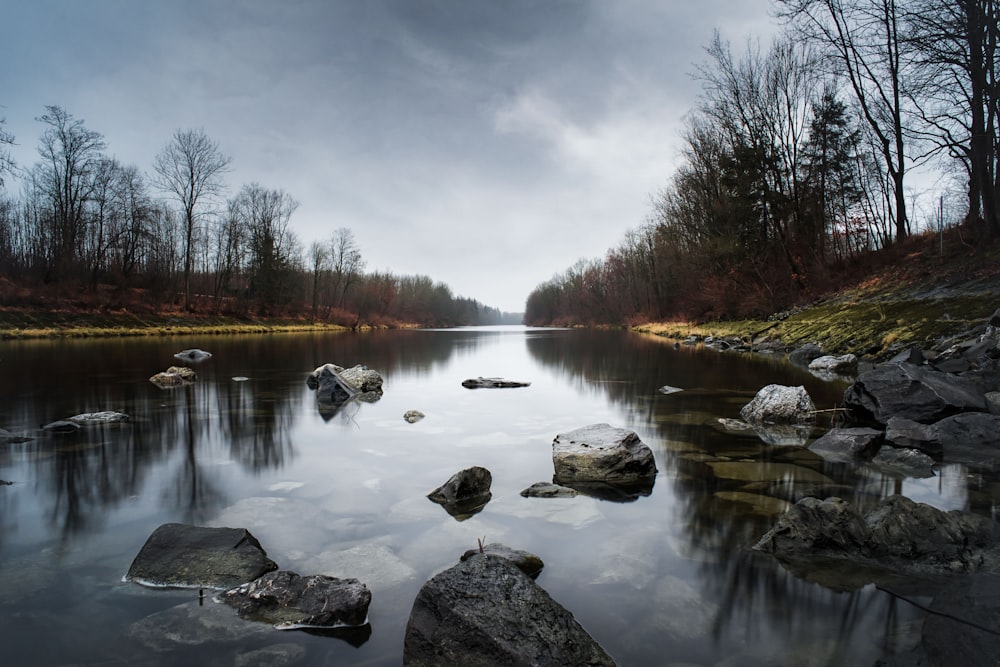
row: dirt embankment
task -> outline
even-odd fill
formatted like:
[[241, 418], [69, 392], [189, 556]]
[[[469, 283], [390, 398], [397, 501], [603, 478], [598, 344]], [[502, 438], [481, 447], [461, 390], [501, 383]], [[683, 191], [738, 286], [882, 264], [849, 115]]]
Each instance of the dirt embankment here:
[[817, 343], [830, 354], [852, 353], [877, 360], [884, 359], [911, 345], [933, 350], [953, 340], [975, 336], [1000, 308], [1000, 242], [971, 244], [954, 229], [943, 238], [932, 234], [913, 239], [879, 255], [870, 264], [843, 267], [842, 289], [825, 295], [804, 306], [760, 320], [691, 323], [687, 322], [650, 323], [633, 328], [637, 331], [680, 339], [693, 336], [737, 337], [756, 344], [778, 342], [790, 348], [809, 342]]

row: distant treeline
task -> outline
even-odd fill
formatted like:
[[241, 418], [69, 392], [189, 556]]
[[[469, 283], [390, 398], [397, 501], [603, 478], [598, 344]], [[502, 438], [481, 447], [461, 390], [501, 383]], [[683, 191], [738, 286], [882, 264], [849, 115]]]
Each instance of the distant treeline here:
[[[766, 315], [810, 299], [834, 287], [838, 268], [858, 264], [916, 232], [951, 222], [963, 225], [964, 238], [978, 241], [1000, 238], [1000, 139], [1000, 19], [997, 0], [775, 0], [773, 9], [789, 30], [764, 49], [751, 40], [740, 55], [718, 36], [706, 47], [707, 59], [696, 71], [703, 88], [699, 103], [686, 117], [681, 166], [654, 200], [650, 217], [601, 259], [582, 261], [533, 290], [526, 302], [526, 324], [589, 324], [693, 318], [724, 318]], [[935, 190], [926, 193], [913, 189], [913, 169], [919, 169]]]
[[101, 307], [146, 305], [215, 314], [306, 317], [348, 325], [408, 323], [429, 326], [442, 326], [520, 323], [521, 314], [504, 313], [468, 298], [455, 297], [448, 286], [424, 276], [399, 276], [384, 272], [365, 272], [365, 262], [350, 228], [333, 229], [328, 239], [303, 248], [289, 224], [298, 204], [288, 193], [255, 183], [245, 184], [234, 194], [226, 192], [222, 179], [231, 161], [202, 130], [177, 131], [154, 160], [152, 175], [146, 176], [135, 166], [122, 164], [107, 154], [103, 136], [60, 107], [50, 105], [38, 119], [45, 127], [38, 146], [40, 161], [28, 168], [14, 164], [8, 147], [15, 141], [0, 118], [0, 188], [14, 176], [22, 182], [20, 198], [0, 193], [0, 277], [10, 281], [2, 292], [5, 305], [26, 305], [41, 292], [48, 304], [77, 300], [80, 294], [105, 294]]

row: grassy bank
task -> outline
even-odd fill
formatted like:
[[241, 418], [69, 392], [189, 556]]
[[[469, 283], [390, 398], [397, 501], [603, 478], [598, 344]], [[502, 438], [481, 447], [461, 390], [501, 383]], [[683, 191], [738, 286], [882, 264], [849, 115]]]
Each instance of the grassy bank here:
[[297, 320], [255, 320], [218, 316], [203, 316], [139, 315], [128, 313], [99, 313], [60, 311], [0, 310], [0, 339], [13, 339], [71, 337], [156, 336], [198, 334], [202, 335], [213, 334], [270, 333], [304, 331], [347, 331], [346, 326]]

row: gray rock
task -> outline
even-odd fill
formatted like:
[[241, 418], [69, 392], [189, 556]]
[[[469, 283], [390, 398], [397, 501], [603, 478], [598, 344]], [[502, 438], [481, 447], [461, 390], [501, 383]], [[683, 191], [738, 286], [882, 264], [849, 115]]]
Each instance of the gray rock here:
[[941, 456], [942, 448], [936, 432], [932, 425], [927, 425], [902, 417], [894, 416], [889, 418], [886, 425], [885, 436], [886, 442], [896, 447], [910, 449], [915, 449], [933, 456]]
[[457, 518], [464, 519], [482, 510], [492, 497], [491, 491], [492, 475], [488, 469], [476, 465], [456, 473], [445, 483], [427, 495], [430, 500], [443, 506], [448, 513]]
[[854, 428], [837, 428], [833, 429], [810, 444], [808, 449], [822, 456], [825, 460], [837, 462], [856, 462], [869, 460], [874, 456], [881, 446], [884, 439], [883, 432], [863, 427]]
[[544, 566], [542, 559], [536, 555], [523, 550], [518, 550], [499, 543], [490, 543], [481, 546], [480, 548], [467, 550], [460, 558], [463, 562], [475, 556], [483, 554], [493, 557], [505, 558], [511, 562], [523, 572], [533, 579], [537, 578]]
[[174, 523], [168, 523], [160, 526], [151, 534], [131, 565], [124, 579], [149, 586], [166, 587], [228, 589], [252, 580], [277, 568], [256, 539], [247, 530], [239, 528], [213, 528]]
[[188, 349], [175, 354], [173, 356], [178, 359], [190, 363], [200, 363], [212, 357], [211, 353], [198, 349]]
[[948, 463], [962, 463], [977, 468], [992, 470], [1000, 470], [1000, 416], [984, 412], [958, 414], [942, 419], [932, 426], [936, 439], [940, 443], [943, 460]]
[[657, 471], [652, 451], [639, 438], [636, 432], [602, 423], [587, 426], [555, 436], [552, 447], [552, 454], [555, 471], [553, 482], [579, 489], [577, 485], [593, 482], [615, 485], [625, 485], [650, 482], [654, 477]]
[[517, 388], [530, 386], [530, 382], [524, 382], [507, 380], [502, 378], [489, 378], [479, 377], [472, 379], [467, 379], [462, 382], [462, 386], [470, 389], [479, 388]]
[[658, 391], [659, 393], [667, 395], [684, 391], [680, 388], [667, 385], [659, 387]]
[[524, 497], [549, 498], [556, 498], [573, 497], [579, 494], [575, 489], [548, 482], [538, 482], [521, 491], [520, 495]]
[[108, 423], [125, 422], [130, 421], [130, 416], [121, 412], [109, 411], [103, 411], [101, 412], [79, 414], [68, 418], [69, 421], [75, 422], [81, 424], [95, 424]]
[[405, 421], [412, 424], [422, 420], [425, 416], [423, 413], [417, 410], [409, 410], [404, 413], [403, 417]]
[[925, 479], [934, 476], [933, 467], [935, 463], [933, 459], [917, 449], [892, 447], [884, 444], [870, 461], [884, 471], [897, 474], [902, 476]]
[[853, 375], [857, 373], [858, 369], [858, 358], [853, 354], [839, 355], [841, 356], [825, 355], [817, 358], [811, 361], [808, 366], [809, 370], [819, 372], [824, 372], [839, 375]]
[[361, 626], [367, 624], [368, 609], [371, 601], [371, 593], [365, 585], [353, 578], [341, 579], [325, 575], [302, 576], [286, 569], [265, 574], [256, 579], [226, 591], [219, 596], [220, 600], [235, 608], [241, 619], [269, 623], [280, 629]]
[[57, 420], [41, 426], [41, 430], [49, 433], [62, 434], [70, 434], [78, 432], [81, 427], [80, 423], [68, 420]]
[[1000, 559], [996, 545], [996, 523], [984, 517], [959, 511], [945, 512], [896, 494], [885, 499], [864, 517], [841, 498], [805, 498], [794, 505], [754, 546], [755, 550], [773, 554], [783, 562], [799, 563], [812, 562], [819, 569], [824, 561], [841, 561], [878, 571], [917, 575], [976, 571], [988, 563], [996, 564]]
[[327, 363], [315, 369], [307, 378], [307, 385], [316, 392], [317, 400], [321, 403], [335, 405], [340, 405], [353, 398], [365, 396], [372, 400], [382, 396], [383, 379], [378, 372], [359, 365], [349, 368], [344, 368], [331, 363]]
[[556, 602], [528, 576], [505, 558], [485, 555], [476, 555], [437, 575], [423, 585], [414, 601], [405, 631], [403, 663], [411, 667], [440, 667], [458, 665], [465, 667], [511, 666], [532, 665], [557, 667], [576, 665], [595, 667], [615, 664], [611, 658], [578, 623], [570, 612]]
[[970, 411], [986, 411], [984, 393], [980, 385], [974, 381], [958, 376], [904, 363], [883, 365], [861, 374], [857, 380], [845, 391], [844, 406], [856, 421], [873, 421], [885, 425], [892, 416], [901, 417], [922, 423], [932, 423], [953, 414]]
[[794, 387], [772, 384], [761, 388], [752, 400], [741, 409], [740, 414], [743, 419], [752, 424], [809, 424], [815, 421], [815, 405], [803, 386]]
[[815, 359], [824, 356], [821, 347], [813, 343], [807, 343], [789, 353], [788, 358], [791, 363], [801, 366], [806, 367]]
[[192, 382], [196, 379], [196, 374], [191, 368], [172, 366], [165, 371], [156, 374], [150, 377], [149, 381], [160, 388], [170, 388], [184, 386]]

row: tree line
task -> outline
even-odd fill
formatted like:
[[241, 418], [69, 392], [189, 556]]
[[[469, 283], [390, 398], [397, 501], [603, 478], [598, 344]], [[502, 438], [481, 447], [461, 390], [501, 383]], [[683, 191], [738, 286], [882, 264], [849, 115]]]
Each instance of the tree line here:
[[991, 241], [1000, 236], [1000, 143], [997, 126], [1000, 109], [1000, 13], [997, 0], [774, 0], [773, 9], [785, 30], [765, 48], [753, 39], [738, 53], [717, 34], [705, 48], [707, 58], [694, 73], [702, 85], [698, 104], [686, 115], [681, 163], [663, 190], [655, 194], [648, 218], [602, 258], [582, 261], [535, 288], [527, 299], [525, 321], [530, 324], [595, 324], [664, 319], [759, 316], [783, 310], [829, 289], [834, 269], [864, 260], [920, 231], [913, 204], [921, 199], [913, 184], [914, 169], [934, 177], [940, 191], [928, 220], [942, 226], [945, 215], [971, 239]]
[[232, 195], [223, 181], [232, 161], [203, 130], [178, 130], [154, 158], [151, 175], [108, 155], [105, 137], [59, 106], [48, 106], [37, 120], [45, 126], [38, 143], [39, 162], [21, 169], [10, 155], [15, 140], [0, 117], [0, 189], [16, 177], [23, 184], [19, 198], [0, 190], [0, 277], [62, 300], [84, 293], [111, 293], [102, 305], [133, 304], [137, 293], [147, 307], [174, 307], [190, 312], [236, 315], [305, 317], [355, 326], [362, 324], [472, 325], [520, 322], [520, 314], [506, 314], [471, 299], [454, 296], [449, 287], [424, 276], [400, 276], [385, 272], [368, 272], [352, 230], [342, 227], [304, 250], [290, 223], [299, 204], [289, 193], [257, 183], [245, 184]]

